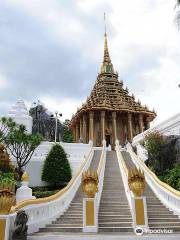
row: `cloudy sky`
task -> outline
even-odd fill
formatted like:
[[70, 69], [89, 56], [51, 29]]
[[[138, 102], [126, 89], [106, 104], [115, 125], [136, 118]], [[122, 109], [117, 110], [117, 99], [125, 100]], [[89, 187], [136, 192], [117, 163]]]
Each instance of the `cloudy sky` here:
[[20, 97], [24, 99], [29, 107], [34, 100], [40, 99], [51, 111], [60, 110], [65, 118], [71, 118], [71, 116], [86, 98], [93, 86], [102, 61], [103, 51], [103, 36], [104, 32], [103, 13], [106, 12], [107, 18], [107, 27], [109, 47], [112, 61], [121, 78], [132, 93], [151, 109], [154, 107], [158, 114], [158, 121], [165, 119], [180, 111], [179, 107], [180, 97], [180, 89], [178, 85], [180, 81], [180, 35], [174, 23], [175, 9], [174, 11], [175, 0], [106, 0], [32, 0], [28, 1], [20, 0], [0, 0], [0, 114], [6, 114], [12, 105]]

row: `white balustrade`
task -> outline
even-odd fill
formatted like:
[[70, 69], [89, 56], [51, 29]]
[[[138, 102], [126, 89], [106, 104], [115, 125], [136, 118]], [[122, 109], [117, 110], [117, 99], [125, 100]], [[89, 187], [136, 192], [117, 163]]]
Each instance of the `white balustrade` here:
[[138, 156], [134, 153], [132, 148], [130, 144], [127, 144], [127, 149], [131, 156], [132, 161], [133, 161], [137, 168], [139, 168], [143, 171], [145, 175], [146, 181], [156, 195], [162, 203], [177, 215], [180, 217], [180, 192], [172, 188], [168, 185], [158, 179], [156, 175], [150, 170]]
[[[44, 227], [47, 223], [51, 223], [51, 221], [56, 219], [57, 217], [61, 215], [66, 211], [75, 195], [81, 183], [81, 179], [82, 173], [88, 169], [90, 165], [94, 153], [94, 149], [91, 143], [91, 148], [88, 155], [87, 156], [81, 166], [79, 174], [77, 174], [72, 181], [72, 184], [67, 186], [67, 191], [64, 191], [57, 199], [51, 200], [42, 201], [42, 203], [41, 204], [41, 199], [35, 200], [30, 200], [33, 201], [40, 201], [38, 202], [32, 202], [28, 205], [23, 207], [23, 208], [29, 216], [28, 227], [28, 232], [31, 233], [38, 231], [39, 228]], [[14, 220], [15, 216], [16, 215], [13, 214], [9, 215], [11, 218], [11, 225], [12, 227]]]
[[102, 193], [104, 180], [104, 176], [106, 161], [106, 142], [107, 141], [103, 140], [103, 147], [100, 159], [98, 170], [97, 169], [99, 180], [98, 189], [98, 193], [96, 194], [97, 204], [97, 208], [99, 212], [99, 207]]

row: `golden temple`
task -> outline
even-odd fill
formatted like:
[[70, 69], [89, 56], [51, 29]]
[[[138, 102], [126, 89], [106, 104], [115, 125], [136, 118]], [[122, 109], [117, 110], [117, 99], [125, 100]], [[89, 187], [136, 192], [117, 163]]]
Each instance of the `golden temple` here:
[[127, 140], [131, 142], [134, 136], [149, 128], [151, 122], [156, 116], [155, 111], [150, 111], [147, 107], [141, 105], [140, 101], [136, 101], [134, 95], [130, 96], [127, 88], [123, 88], [123, 81], [118, 81], [118, 73], [114, 71], [114, 68], [110, 58], [108, 47], [106, 30], [105, 32], [104, 39], [104, 55], [100, 73], [98, 74], [96, 82], [90, 95], [85, 102], [72, 118], [70, 124], [72, 131], [73, 129], [74, 142], [80, 142], [87, 143], [92, 139], [94, 146], [101, 146], [104, 139], [105, 139], [108, 145], [115, 146], [115, 141], [117, 138], [122, 146]]

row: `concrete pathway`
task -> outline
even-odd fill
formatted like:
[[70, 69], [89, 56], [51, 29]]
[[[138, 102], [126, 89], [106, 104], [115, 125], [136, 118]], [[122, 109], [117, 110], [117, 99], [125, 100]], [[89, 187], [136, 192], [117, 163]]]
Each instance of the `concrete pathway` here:
[[32, 236], [28, 236], [28, 240], [179, 240], [180, 238], [180, 234], [152, 234], [140, 236], [137, 236], [133, 234], [119, 234], [114, 233], [108, 234], [109, 233], [103, 234], [95, 234], [71, 233], [73, 234], [67, 233], [56, 233], [48, 233], [40, 235]]

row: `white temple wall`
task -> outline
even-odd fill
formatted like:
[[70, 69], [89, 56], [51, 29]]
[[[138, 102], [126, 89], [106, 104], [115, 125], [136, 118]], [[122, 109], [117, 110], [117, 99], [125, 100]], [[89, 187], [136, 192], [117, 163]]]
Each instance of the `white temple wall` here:
[[[54, 143], [50, 142], [42, 142], [41, 144], [36, 150], [26, 167], [26, 171], [28, 172], [30, 179], [29, 185], [30, 187], [35, 186], [44, 186], [48, 184], [44, 182], [41, 179], [43, 165], [46, 158], [51, 148]], [[67, 153], [69, 162], [72, 170], [72, 175], [74, 176], [77, 172], [78, 171], [81, 164], [84, 159], [84, 156], [88, 156], [87, 155], [90, 150], [90, 144], [74, 143], [60, 143], [63, 147]], [[11, 157], [13, 164], [16, 164], [15, 158]]]

